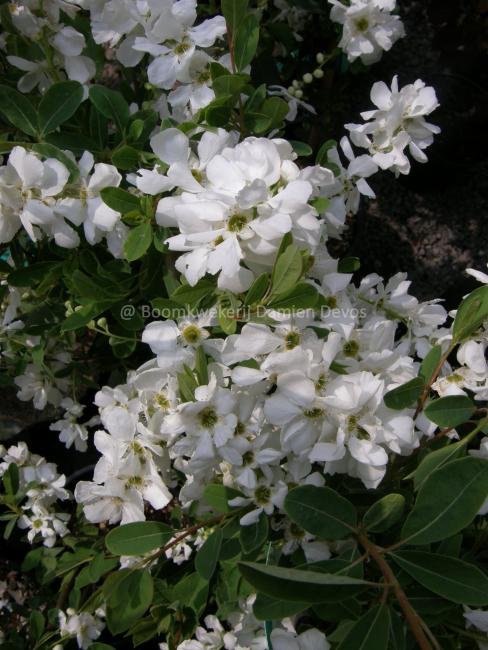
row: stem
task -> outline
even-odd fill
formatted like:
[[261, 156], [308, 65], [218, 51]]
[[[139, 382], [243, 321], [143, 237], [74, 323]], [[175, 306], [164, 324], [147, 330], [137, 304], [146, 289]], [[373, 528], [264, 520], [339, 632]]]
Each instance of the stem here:
[[417, 407], [414, 416], [415, 420], [423, 409], [425, 403], [430, 393], [433, 384], [438, 377], [447, 359], [457, 344], [457, 341], [453, 341], [446, 352], [441, 358], [433, 373], [424, 389], [424, 390], [418, 401]]
[[399, 604], [415, 638], [421, 650], [434, 650], [433, 646], [427, 637], [424, 630], [425, 625], [412, 606], [405, 593], [399, 583], [390, 566], [383, 556], [378, 547], [372, 543], [364, 533], [360, 533], [358, 537], [361, 544], [378, 566], [382, 573], [386, 584], [392, 587], [394, 591]]

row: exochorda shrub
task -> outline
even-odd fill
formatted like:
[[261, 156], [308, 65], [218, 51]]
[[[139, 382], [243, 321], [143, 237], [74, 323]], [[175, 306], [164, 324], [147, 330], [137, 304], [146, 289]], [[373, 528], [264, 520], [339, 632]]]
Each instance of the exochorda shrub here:
[[[487, 361], [488, 275], [468, 269], [481, 284], [449, 315], [439, 301], [420, 302], [410, 294], [407, 276], [361, 275], [357, 257], [334, 258], [327, 246], [341, 238], [363, 197], [373, 198], [376, 173], [409, 174], [411, 164], [427, 162], [426, 150], [440, 129], [429, 121], [438, 104], [434, 89], [423, 83], [375, 82], [371, 89], [371, 105], [337, 142], [328, 140], [315, 153], [307, 143], [287, 140], [287, 126], [315, 111], [309, 95], [327, 70], [339, 62], [343, 75], [375, 62], [405, 33], [393, 0], [330, 0], [329, 4], [227, 0], [198, 4], [193, 0], [32, 1], [1, 4], [3, 80], [0, 90], [3, 162], [0, 166], [1, 383], [40, 410], [54, 406], [59, 418], [45, 432], [47, 452], [55, 431], [82, 469], [67, 480], [48, 459], [31, 452], [21, 438], [1, 446], [2, 512], [5, 539], [26, 547], [22, 564], [9, 563], [0, 584], [1, 641], [6, 649], [159, 647], [163, 650], [428, 650], [488, 647], [488, 585], [486, 543], [488, 500], [488, 376]], [[330, 52], [317, 52], [312, 71], [295, 80], [285, 65], [305, 38], [316, 10], [334, 39]], [[282, 85], [255, 82], [260, 63], [271, 51], [282, 60]], [[82, 456], [95, 446], [95, 469]], [[107, 57], [116, 82], [107, 85]]]

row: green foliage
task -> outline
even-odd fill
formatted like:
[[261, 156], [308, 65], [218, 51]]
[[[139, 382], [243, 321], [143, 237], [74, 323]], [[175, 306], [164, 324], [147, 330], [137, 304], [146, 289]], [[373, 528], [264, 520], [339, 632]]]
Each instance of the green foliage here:
[[143, 555], [153, 550], [158, 549], [165, 545], [171, 538], [174, 534], [174, 531], [164, 523], [152, 521], [125, 524], [110, 531], [105, 538], [105, 544], [108, 550], [115, 555]]
[[40, 135], [43, 136], [53, 131], [70, 118], [71, 118], [81, 104], [83, 97], [83, 88], [81, 84], [75, 81], [65, 81], [52, 85], [46, 92], [39, 104], [38, 111]]

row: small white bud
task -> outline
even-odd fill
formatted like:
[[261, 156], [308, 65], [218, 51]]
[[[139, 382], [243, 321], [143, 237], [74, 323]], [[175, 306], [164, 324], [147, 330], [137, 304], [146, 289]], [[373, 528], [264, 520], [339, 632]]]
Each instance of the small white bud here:
[[307, 73], [303, 75], [303, 81], [308, 84], [312, 83], [313, 79], [313, 78], [312, 74], [308, 73]]
[[292, 84], [295, 89], [299, 89], [300, 87], [300, 82], [298, 80], [294, 79], [292, 83]]
[[295, 97], [299, 99], [301, 99], [303, 96], [303, 91], [299, 89], [295, 91]]
[[318, 79], [322, 78], [324, 75], [324, 73], [322, 69], [318, 68], [313, 71], [313, 76]]
[[295, 93], [295, 88], [293, 86], [289, 86], [287, 90], [288, 90], [288, 92], [292, 97]]
[[324, 57], [323, 53], [318, 52], [316, 56], [316, 59], [319, 64], [323, 63], [324, 59]]

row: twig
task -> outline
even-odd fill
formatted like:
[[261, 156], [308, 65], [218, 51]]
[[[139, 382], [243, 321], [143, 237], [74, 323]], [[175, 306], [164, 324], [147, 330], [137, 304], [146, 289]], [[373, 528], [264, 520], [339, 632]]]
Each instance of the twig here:
[[433, 646], [427, 637], [424, 628], [424, 624], [414, 609], [400, 585], [390, 566], [383, 556], [376, 545], [373, 544], [364, 533], [360, 533], [358, 537], [359, 541], [364, 548], [375, 562], [381, 571], [387, 585], [392, 587], [395, 593], [396, 597], [415, 638], [421, 650], [434, 650]]

